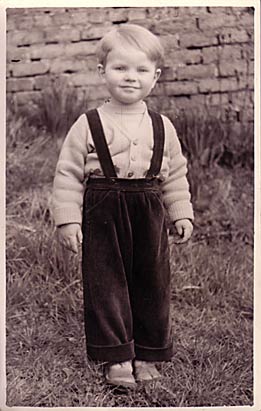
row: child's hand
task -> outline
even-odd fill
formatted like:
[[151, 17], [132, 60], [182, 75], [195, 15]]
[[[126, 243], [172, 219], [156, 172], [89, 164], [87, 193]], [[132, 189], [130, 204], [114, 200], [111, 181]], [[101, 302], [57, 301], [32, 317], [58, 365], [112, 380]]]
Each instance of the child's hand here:
[[57, 228], [58, 236], [59, 240], [63, 246], [72, 251], [75, 253], [78, 253], [78, 245], [82, 243], [82, 234], [81, 225], [77, 223], [72, 223], [68, 224], [62, 225]]
[[182, 220], [177, 220], [175, 223], [175, 225], [177, 232], [180, 237], [180, 239], [176, 240], [175, 243], [178, 244], [184, 243], [187, 241], [188, 241], [192, 234], [193, 230], [193, 226], [190, 220], [188, 219], [180, 219]]

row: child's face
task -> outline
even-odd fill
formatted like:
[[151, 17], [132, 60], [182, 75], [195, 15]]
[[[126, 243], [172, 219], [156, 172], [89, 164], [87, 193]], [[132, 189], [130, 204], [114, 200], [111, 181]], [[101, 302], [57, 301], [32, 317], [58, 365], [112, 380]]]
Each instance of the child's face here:
[[130, 105], [142, 100], [149, 95], [161, 73], [160, 69], [156, 69], [156, 63], [150, 60], [145, 53], [138, 49], [130, 47], [125, 47], [119, 46], [108, 53], [105, 67], [98, 65], [98, 69], [100, 73], [105, 80], [107, 88], [111, 96], [112, 101], [115, 101], [124, 104]]

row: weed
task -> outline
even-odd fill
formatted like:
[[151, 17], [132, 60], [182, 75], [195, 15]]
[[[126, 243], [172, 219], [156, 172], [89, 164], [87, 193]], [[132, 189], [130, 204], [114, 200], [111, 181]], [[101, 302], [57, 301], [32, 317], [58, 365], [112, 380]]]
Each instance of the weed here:
[[53, 138], [58, 141], [58, 148], [61, 144], [61, 141], [73, 123], [79, 116], [81, 114], [87, 111], [87, 102], [84, 95], [79, 95], [79, 93], [75, 87], [71, 86], [65, 78], [55, 78], [50, 81], [50, 85], [43, 91], [40, 98], [36, 102], [36, 106], [29, 112], [24, 113], [30, 121], [30, 123], [46, 130], [51, 136]]

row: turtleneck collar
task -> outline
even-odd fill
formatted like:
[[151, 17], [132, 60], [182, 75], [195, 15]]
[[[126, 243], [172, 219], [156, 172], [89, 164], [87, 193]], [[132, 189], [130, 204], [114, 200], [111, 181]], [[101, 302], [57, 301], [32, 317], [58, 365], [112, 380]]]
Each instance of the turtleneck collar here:
[[146, 103], [144, 101], [140, 101], [136, 103], [129, 105], [124, 105], [114, 101], [109, 101], [104, 103], [101, 107], [103, 110], [109, 113], [118, 114], [143, 114], [147, 109]]

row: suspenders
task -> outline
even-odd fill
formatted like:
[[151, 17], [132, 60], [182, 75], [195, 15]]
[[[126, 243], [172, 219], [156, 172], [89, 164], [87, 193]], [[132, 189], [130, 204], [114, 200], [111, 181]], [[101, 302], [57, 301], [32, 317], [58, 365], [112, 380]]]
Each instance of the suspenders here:
[[115, 170], [110, 153], [108, 147], [105, 137], [102, 124], [97, 110], [93, 109], [86, 113], [90, 128], [94, 143], [100, 163], [105, 177], [107, 178], [111, 177], [116, 178], [117, 176]]
[[[94, 143], [101, 166], [105, 177], [108, 178], [117, 178], [117, 176], [108, 147], [105, 137], [103, 128], [97, 109], [91, 109], [86, 114], [93, 139]], [[164, 144], [164, 127], [161, 115], [153, 111], [147, 110], [152, 120], [154, 142], [153, 153], [150, 166], [145, 178], [151, 178], [155, 177], [159, 174], [161, 166], [163, 156]]]

